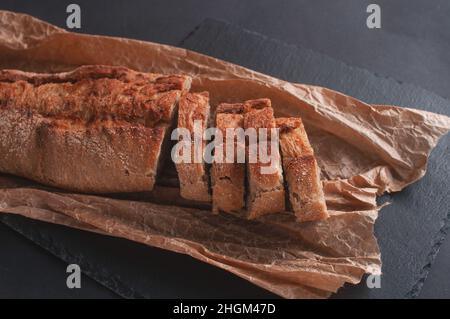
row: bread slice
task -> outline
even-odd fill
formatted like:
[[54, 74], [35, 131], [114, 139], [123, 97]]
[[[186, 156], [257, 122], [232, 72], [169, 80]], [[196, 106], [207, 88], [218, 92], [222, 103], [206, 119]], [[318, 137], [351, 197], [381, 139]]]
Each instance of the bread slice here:
[[179, 98], [182, 92], [189, 90], [191, 81], [190, 77], [179, 75], [165, 75], [137, 72], [121, 67], [97, 66], [85, 66], [70, 72], [51, 74], [40, 74], [9, 70], [0, 71], [0, 152], [2, 156], [0, 163], [0, 172], [22, 176], [48, 185], [81, 192], [102, 193], [148, 191], [153, 188], [164, 150], [169, 129], [174, 120]]
[[[258, 148], [249, 141], [247, 148], [248, 159], [247, 166], [248, 191], [247, 200], [248, 219], [253, 219], [268, 214], [282, 212], [285, 210], [285, 195], [282, 170], [280, 154], [277, 146], [274, 150], [269, 143], [270, 143], [270, 131], [268, 131], [268, 135], [266, 139], [257, 138]], [[271, 130], [276, 128], [275, 120], [270, 100], [266, 99], [258, 99], [245, 102], [244, 126], [246, 130], [253, 127], [258, 132], [263, 128]], [[261, 143], [265, 143], [268, 152], [272, 159], [272, 163], [263, 163], [257, 150], [264, 144]], [[257, 156], [255, 163], [251, 163], [250, 150], [252, 147], [256, 150]], [[261, 168], [271, 166], [275, 169], [272, 173], [264, 172]]]
[[315, 159], [314, 152], [310, 144], [302, 122], [300, 118], [279, 118], [275, 120], [280, 130], [280, 142], [284, 172], [288, 187], [290, 203], [299, 222], [322, 220], [328, 218], [328, 215], [322, 185], [320, 178], [320, 170]]
[[[245, 188], [245, 157], [243, 163], [238, 163], [237, 158], [238, 152], [243, 151], [245, 156], [245, 140], [240, 142], [236, 136], [234, 136], [234, 162], [230, 163], [223, 160], [228, 156], [231, 157], [227, 152], [227, 148], [224, 144], [216, 145], [216, 157], [218, 149], [221, 146], [223, 159], [219, 162], [213, 161], [211, 169], [213, 212], [241, 213], [245, 206], [244, 198]], [[215, 122], [216, 128], [222, 132], [223, 140], [225, 142], [227, 138], [227, 128], [236, 129], [243, 128], [244, 116], [244, 104], [240, 103], [236, 104], [228, 104], [224, 103], [219, 105], [216, 110], [216, 118]]]
[[[194, 144], [191, 145], [191, 163], [182, 163], [176, 164], [180, 185], [180, 193], [183, 198], [191, 200], [207, 202], [212, 200], [209, 189], [209, 178], [206, 166], [203, 159], [204, 152], [206, 144], [204, 139], [202, 138], [201, 143], [201, 150], [196, 149]], [[200, 93], [186, 93], [180, 98], [178, 117], [178, 128], [185, 128], [190, 131], [192, 142], [194, 139], [194, 122], [198, 120], [201, 125], [199, 135], [203, 138], [204, 131], [207, 127], [210, 114], [209, 95], [207, 91]], [[198, 162], [195, 161], [195, 152], [201, 151], [198, 155]]]

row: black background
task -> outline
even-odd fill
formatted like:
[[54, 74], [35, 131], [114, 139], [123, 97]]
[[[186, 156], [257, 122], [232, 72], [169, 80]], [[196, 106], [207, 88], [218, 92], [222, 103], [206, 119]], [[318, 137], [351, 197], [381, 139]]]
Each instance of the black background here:
[[[75, 1], [82, 7], [82, 28], [78, 32], [121, 36], [176, 45], [207, 17], [225, 20], [285, 42], [315, 50], [350, 64], [364, 68], [376, 73], [425, 88], [446, 98], [450, 97], [450, 18], [450, 2], [441, 0], [425, 1], [376, 1], [382, 7], [382, 30], [369, 30], [365, 27], [366, 7], [371, 1], [352, 0], [336, 1], [229, 1]], [[65, 285], [65, 264], [0, 223], [0, 255], [0, 297], [116, 297], [113, 293], [84, 276], [82, 289], [69, 291]], [[0, 4], [0, 9], [29, 13], [64, 28], [66, 16], [65, 9], [70, 1], [13, 1], [3, 0]], [[450, 241], [446, 239], [421, 292], [420, 297], [450, 297], [450, 279], [448, 274], [450, 255]]]

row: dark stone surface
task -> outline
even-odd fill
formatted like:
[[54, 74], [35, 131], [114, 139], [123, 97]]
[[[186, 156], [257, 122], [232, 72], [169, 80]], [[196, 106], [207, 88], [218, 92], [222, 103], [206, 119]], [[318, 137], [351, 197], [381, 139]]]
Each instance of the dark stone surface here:
[[207, 20], [182, 42], [180, 46], [202, 53], [244, 66], [254, 70], [293, 82], [324, 86], [347, 94], [373, 104], [392, 104], [423, 109], [443, 114], [450, 115], [450, 101], [414, 85], [408, 84], [389, 78], [379, 76], [364, 69], [353, 67], [328, 56], [299, 46], [289, 45], [254, 32], [246, 30], [225, 22], [213, 20]]
[[[0, 273], [0, 298], [118, 298], [119, 296], [111, 290], [105, 289], [102, 285], [83, 274], [81, 277], [81, 289], [71, 289], [67, 288], [66, 281], [68, 274], [66, 272], [67, 264], [58, 257], [39, 247], [33, 242], [24, 237], [19, 233], [0, 223], [0, 236], [1, 250]], [[32, 225], [32, 223], [27, 223], [24, 225]]]
[[[129, 37], [175, 45], [206, 17], [223, 19], [289, 43], [313, 49], [348, 63], [422, 87], [446, 97], [450, 95], [449, 57], [450, 29], [450, 2], [443, 0], [426, 1], [420, 0], [376, 1], [382, 8], [382, 30], [368, 30], [365, 26], [367, 0], [299, 0], [287, 1], [269, 0], [251, 1], [229, 0], [225, 1], [179, 0], [150, 1], [100, 0], [95, 1], [77, 0], [82, 8], [82, 28], [79, 32]], [[426, 265], [420, 265], [426, 252], [421, 252], [419, 261], [410, 252], [403, 255], [408, 269], [415, 264], [414, 271], [419, 276], [407, 296], [416, 295], [438, 249], [439, 238], [444, 236], [445, 225], [428, 225], [429, 221], [448, 214], [448, 136], [438, 147], [430, 160], [430, 170], [423, 180], [409, 188], [399, 197], [393, 196], [394, 204], [383, 210], [376, 229], [384, 236], [379, 239], [381, 247], [389, 247], [389, 237], [399, 243], [395, 249], [409, 251], [418, 247], [417, 242], [424, 242], [429, 251]], [[0, 245], [0, 254], [8, 258], [0, 258], [0, 269], [6, 269], [5, 276], [0, 275], [0, 295], [26, 297], [53, 296], [69, 296], [58, 274], [66, 269], [64, 263], [42, 261], [50, 257], [43, 249], [8, 230], [0, 228], [1, 239], [8, 245]], [[71, 256], [78, 256], [82, 250], [88, 258], [92, 252], [88, 249], [91, 238], [95, 243], [93, 251], [102, 252], [102, 263], [86, 258], [85, 263], [93, 273], [104, 274], [105, 268], [116, 271], [103, 276], [121, 276], [121, 271], [127, 274], [127, 267], [113, 266], [119, 256], [124, 258], [123, 252], [113, 250], [109, 243], [123, 247], [108, 236], [96, 242], [97, 236], [59, 226], [40, 223], [13, 216], [7, 216], [9, 223], [34, 237], [60, 248], [50, 250], [69, 251]], [[178, 297], [178, 288], [186, 295], [198, 296], [200, 286], [182, 287], [170, 281], [170, 276], [193, 260], [187, 256], [168, 257], [156, 249], [142, 247], [159, 262], [149, 270], [163, 285], [148, 287], [148, 295], [156, 296], [161, 295]], [[74, 1], [49, 0], [27, 1], [1, 0], [0, 8], [28, 13], [65, 28], [66, 6]], [[448, 274], [450, 255], [450, 241], [448, 237], [422, 289], [422, 297], [450, 297], [450, 279]], [[407, 230], [406, 237], [399, 241], [397, 232], [401, 224], [385, 230], [379, 229], [384, 220], [394, 214], [403, 216], [405, 224], [414, 223], [415, 213], [427, 232], [436, 234], [434, 238], [416, 237]], [[232, 281], [218, 282], [219, 295], [242, 289], [241, 284], [246, 287], [241, 295], [267, 296], [271, 295], [232, 277]], [[341, 87], [343, 91], [365, 94], [379, 103], [390, 98], [376, 87], [361, 91], [360, 87], [331, 83], [330, 87]], [[188, 267], [190, 275], [200, 280], [199, 285], [216, 279], [217, 274], [202, 276], [203, 264], [195, 262]], [[369, 293], [363, 286], [346, 288], [339, 296], [371, 297], [384, 292]], [[268, 62], [263, 65], [254, 65], [255, 69], [272, 71], [280, 77], [293, 79], [299, 76], [296, 64], [293, 73], [272, 69]], [[394, 295], [404, 294], [396, 283], [404, 281], [404, 275], [396, 279], [386, 273], [382, 283], [382, 291], [396, 285]], [[105, 288], [92, 286], [92, 290], [77, 290], [78, 296], [106, 296], [111, 293]], [[403, 95], [405, 105], [414, 105], [420, 108], [430, 109], [422, 94], [417, 101]], [[319, 58], [315, 55], [309, 59], [318, 63], [315, 67], [320, 75], [310, 81], [327, 81]], [[448, 114], [449, 108], [432, 98], [432, 110]], [[33, 265], [40, 276], [31, 276], [24, 265]], [[139, 248], [130, 248], [124, 244], [125, 249], [138, 252]], [[424, 191], [423, 197], [415, 198], [418, 191]], [[416, 88], [408, 86], [416, 97]], [[172, 263], [167, 272], [165, 262]], [[289, 60], [299, 61], [296, 57], [289, 56]], [[334, 61], [336, 68], [344, 68]], [[145, 282], [158, 283], [147, 278]], [[235, 59], [242, 58], [242, 51]], [[77, 241], [86, 244], [77, 246]], [[370, 90], [377, 90], [377, 96]]]
[[[256, 0], [252, 1], [232, 0], [162, 0], [158, 1], [138, 0], [76, 0], [82, 9], [82, 28], [77, 32], [128, 37], [171, 44], [175, 44], [206, 18], [221, 19], [285, 42], [309, 48], [321, 52], [352, 65], [356, 65], [393, 78], [418, 85], [446, 97], [450, 97], [450, 78], [447, 73], [450, 68], [450, 2], [446, 0], [375, 0]], [[31, 1], [1, 0], [0, 8], [32, 14], [61, 27], [65, 27], [66, 14], [65, 10], [67, 5], [74, 2], [69, 0], [49, 0]], [[378, 30], [369, 30], [366, 26], [366, 8], [369, 3], [378, 3], [381, 8], [382, 28]]]

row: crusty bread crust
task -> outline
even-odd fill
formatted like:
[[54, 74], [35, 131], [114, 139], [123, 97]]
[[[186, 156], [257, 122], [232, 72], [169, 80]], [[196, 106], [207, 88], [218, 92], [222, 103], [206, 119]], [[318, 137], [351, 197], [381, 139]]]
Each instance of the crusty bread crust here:
[[224, 113], [227, 114], [243, 114], [245, 110], [245, 105], [242, 103], [220, 103], [216, 108], [216, 114]]
[[25, 177], [49, 185], [82, 192], [99, 193], [148, 191], [153, 188], [158, 168], [158, 161], [166, 133], [173, 120], [177, 103], [182, 91], [189, 89], [191, 78], [183, 76], [165, 76], [154, 74], [141, 73], [118, 67], [94, 66], [86, 66], [67, 73], [51, 74], [38, 74], [7, 70], [0, 72], [0, 152], [2, 156], [0, 163], [0, 171]]
[[23, 81], [37, 86], [49, 83], [64, 83], [68, 82], [73, 83], [85, 80], [110, 79], [115, 79], [125, 83], [134, 83], [140, 85], [152, 83], [166, 85], [168, 90], [182, 90], [186, 91], [190, 89], [191, 82], [191, 78], [183, 75], [164, 75], [156, 73], [147, 73], [134, 71], [125, 67], [100, 65], [85, 65], [68, 72], [54, 73], [38, 73], [26, 72], [18, 70], [7, 70], [9, 69], [0, 70], [0, 82], [12, 82]]
[[296, 215], [298, 221], [302, 222], [309, 221], [322, 220], [328, 218], [327, 210], [320, 178], [320, 170], [315, 159], [313, 150], [310, 144], [302, 122], [300, 118], [279, 118], [275, 121], [280, 129], [280, 143], [283, 160], [283, 168], [288, 187], [290, 203]]
[[[212, 190], [213, 198], [213, 212], [241, 213], [245, 205], [244, 199], [245, 187], [245, 163], [238, 163], [236, 160], [239, 149], [245, 150], [245, 140], [242, 145], [234, 136], [234, 156], [235, 162], [231, 163], [224, 163], [213, 162], [211, 169]], [[222, 132], [223, 140], [226, 141], [227, 137], [226, 128], [243, 128], [243, 120], [244, 104], [230, 104], [222, 103], [216, 109], [216, 128]], [[227, 155], [227, 148], [223, 145], [218, 145], [215, 147], [222, 147], [223, 155], [225, 159]]]
[[[276, 127], [273, 109], [271, 106], [271, 101], [268, 99], [260, 99], [256, 100], [249, 100], [244, 103], [245, 114], [244, 121], [244, 125], [246, 129], [253, 128], [257, 130], [261, 128], [271, 129]], [[270, 134], [270, 132], [267, 133]]]
[[[191, 163], [182, 163], [176, 164], [180, 185], [180, 193], [183, 198], [191, 200], [207, 202], [211, 201], [211, 197], [209, 189], [209, 176], [203, 158], [206, 142], [202, 138], [201, 146], [203, 151], [201, 155], [201, 163], [194, 162], [195, 145], [191, 145]], [[200, 121], [203, 130], [199, 133], [203, 135], [204, 131], [207, 127], [210, 114], [209, 95], [207, 91], [200, 93], [187, 93], [182, 96], [179, 103], [178, 120], [178, 128], [185, 128], [189, 130], [192, 140], [194, 136], [194, 121]]]
[[[144, 75], [136, 81], [125, 81], [121, 79], [105, 77], [95, 77], [91, 78], [81, 77], [79, 71], [73, 73], [78, 75], [79, 79], [74, 82], [44, 82], [40, 79], [40, 84], [34, 84], [32, 74], [26, 73], [26, 80], [10, 81], [0, 81], [0, 104], [2, 108], [37, 114], [49, 118], [65, 119], [87, 124], [97, 120], [117, 119], [152, 127], [160, 122], [170, 123], [174, 113], [175, 102], [179, 97], [181, 90], [186, 89], [188, 85], [180, 82], [183, 77], [179, 76], [159, 76], [152, 74]], [[7, 73], [13, 78], [25, 78], [19, 70], [20, 77], [13, 71], [3, 71], [1, 78], [5, 78]], [[190, 82], [188, 78], [184, 77], [185, 82]], [[43, 75], [37, 75], [37, 78], [43, 78]], [[89, 74], [94, 72], [89, 68]], [[60, 76], [64, 78], [69, 76]]]
[[[261, 168], [269, 165], [261, 162], [258, 154], [256, 163], [247, 162], [248, 191], [247, 200], [248, 219], [253, 219], [268, 214], [282, 212], [285, 210], [285, 193], [284, 188], [280, 154], [278, 148], [273, 150], [269, 143], [267, 151], [272, 156], [272, 164], [277, 170], [273, 173], [263, 173]], [[268, 99], [261, 99], [259, 100], [247, 101], [244, 118], [244, 125], [245, 129], [254, 128], [258, 131], [260, 128], [274, 129], [276, 126], [273, 110]], [[263, 141], [258, 138], [259, 147]], [[269, 130], [267, 140], [271, 139]]]

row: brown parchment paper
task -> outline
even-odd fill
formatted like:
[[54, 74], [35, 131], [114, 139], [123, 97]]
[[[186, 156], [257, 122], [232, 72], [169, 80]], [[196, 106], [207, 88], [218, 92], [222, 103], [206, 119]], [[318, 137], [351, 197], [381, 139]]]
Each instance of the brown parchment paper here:
[[183, 202], [178, 202], [176, 189], [158, 191], [178, 206], [160, 205], [151, 202], [157, 195], [148, 194], [148, 201], [123, 200], [106, 197], [69, 193], [48, 188], [17, 178], [0, 175], [0, 211], [124, 238], [188, 255], [231, 272], [279, 295], [288, 298], [324, 298], [335, 292], [345, 283], [358, 283], [364, 273], [380, 274], [381, 258], [373, 230], [378, 211], [376, 196], [386, 192], [399, 191], [425, 174], [428, 155], [440, 137], [450, 130], [450, 117], [406, 108], [369, 105], [343, 94], [324, 88], [287, 82], [229, 63], [179, 48], [153, 43], [117, 38], [70, 33], [26, 15], [0, 11], [0, 67], [46, 72], [68, 70], [83, 64], [99, 64], [122, 65], [138, 70], [166, 73], [185, 73], [194, 76], [193, 91], [209, 90], [213, 106], [219, 102], [230, 102], [262, 97], [271, 98], [278, 116], [302, 116], [321, 168], [327, 203], [331, 216], [327, 221], [297, 224], [290, 213], [268, 216], [258, 221], [248, 221], [227, 215], [214, 216], [204, 209], [183, 207]]

